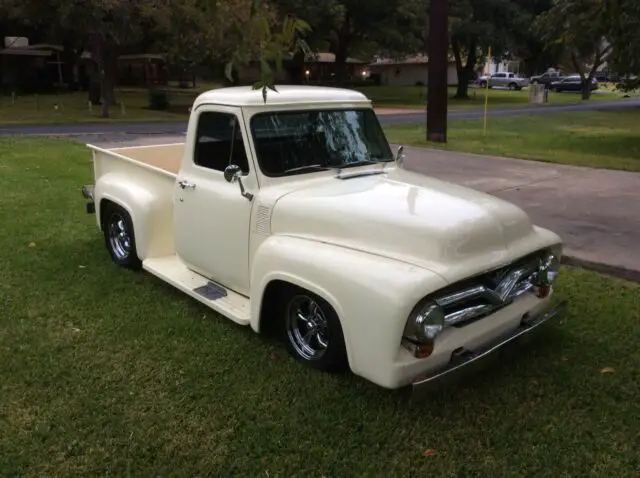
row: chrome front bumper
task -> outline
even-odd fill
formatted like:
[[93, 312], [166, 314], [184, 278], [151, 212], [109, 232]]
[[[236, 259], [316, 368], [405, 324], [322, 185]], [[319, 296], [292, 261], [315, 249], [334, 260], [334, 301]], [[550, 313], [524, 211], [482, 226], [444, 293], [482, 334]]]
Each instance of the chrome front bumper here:
[[524, 318], [519, 327], [476, 350], [459, 349], [452, 357], [448, 365], [431, 373], [430, 375], [419, 377], [412, 382], [412, 395], [421, 395], [435, 388], [440, 388], [444, 383], [455, 381], [476, 371], [490, 359], [496, 356], [509, 346], [518, 343], [529, 337], [543, 325], [562, 315], [566, 308], [567, 301], [563, 301], [532, 317]]

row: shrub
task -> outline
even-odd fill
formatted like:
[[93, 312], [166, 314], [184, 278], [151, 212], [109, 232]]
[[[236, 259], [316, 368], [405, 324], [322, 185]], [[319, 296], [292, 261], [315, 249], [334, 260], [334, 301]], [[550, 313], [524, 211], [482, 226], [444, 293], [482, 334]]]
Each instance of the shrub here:
[[155, 110], [164, 110], [168, 109], [170, 105], [168, 92], [164, 90], [157, 89], [149, 91], [149, 108]]

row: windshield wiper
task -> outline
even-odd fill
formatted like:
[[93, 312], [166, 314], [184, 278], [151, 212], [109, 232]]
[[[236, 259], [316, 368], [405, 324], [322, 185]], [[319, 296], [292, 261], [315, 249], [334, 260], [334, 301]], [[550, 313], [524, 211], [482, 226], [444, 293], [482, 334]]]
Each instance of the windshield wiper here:
[[283, 174], [285, 174], [293, 172], [316, 171], [324, 171], [330, 169], [319, 164], [310, 164], [312, 165], [307, 165], [288, 169], [283, 171]]
[[343, 164], [340, 167], [341, 169], [344, 168], [359, 166], [375, 164], [378, 164], [378, 161], [370, 160], [359, 160], [361, 161], [357, 161]]

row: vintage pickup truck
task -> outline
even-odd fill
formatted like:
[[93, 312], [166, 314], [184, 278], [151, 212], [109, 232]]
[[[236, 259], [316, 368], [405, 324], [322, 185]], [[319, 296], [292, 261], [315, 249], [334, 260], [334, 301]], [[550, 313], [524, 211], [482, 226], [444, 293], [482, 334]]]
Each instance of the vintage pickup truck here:
[[401, 146], [394, 156], [369, 99], [359, 92], [344, 89], [303, 86], [280, 86], [264, 100], [261, 92], [248, 87], [221, 88], [201, 94], [193, 104], [184, 143], [107, 149], [91, 145], [95, 183], [82, 187], [88, 213], [95, 213], [110, 255], [120, 266], [148, 271], [235, 322], [261, 332], [278, 332], [292, 355], [302, 363], [327, 372], [348, 370], [385, 388], [424, 387], [466, 369], [561, 314], [564, 304], [550, 304], [562, 252], [562, 242], [556, 234], [534, 225], [521, 209], [495, 197], [410, 171], [403, 163], [406, 154]]

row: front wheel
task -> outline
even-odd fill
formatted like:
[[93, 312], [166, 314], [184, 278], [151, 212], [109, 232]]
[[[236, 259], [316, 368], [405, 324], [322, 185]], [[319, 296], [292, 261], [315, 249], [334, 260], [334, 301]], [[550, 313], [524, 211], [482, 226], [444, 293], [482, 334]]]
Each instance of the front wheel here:
[[133, 223], [128, 212], [121, 207], [114, 204], [109, 204], [104, 208], [102, 220], [105, 243], [111, 257], [117, 264], [125, 268], [134, 269], [140, 269], [141, 262], [137, 255]]
[[323, 299], [305, 290], [298, 289], [292, 291], [284, 301], [284, 338], [289, 352], [297, 361], [316, 369], [326, 372], [342, 372], [347, 368], [348, 363], [344, 338], [339, 319], [333, 308]]

